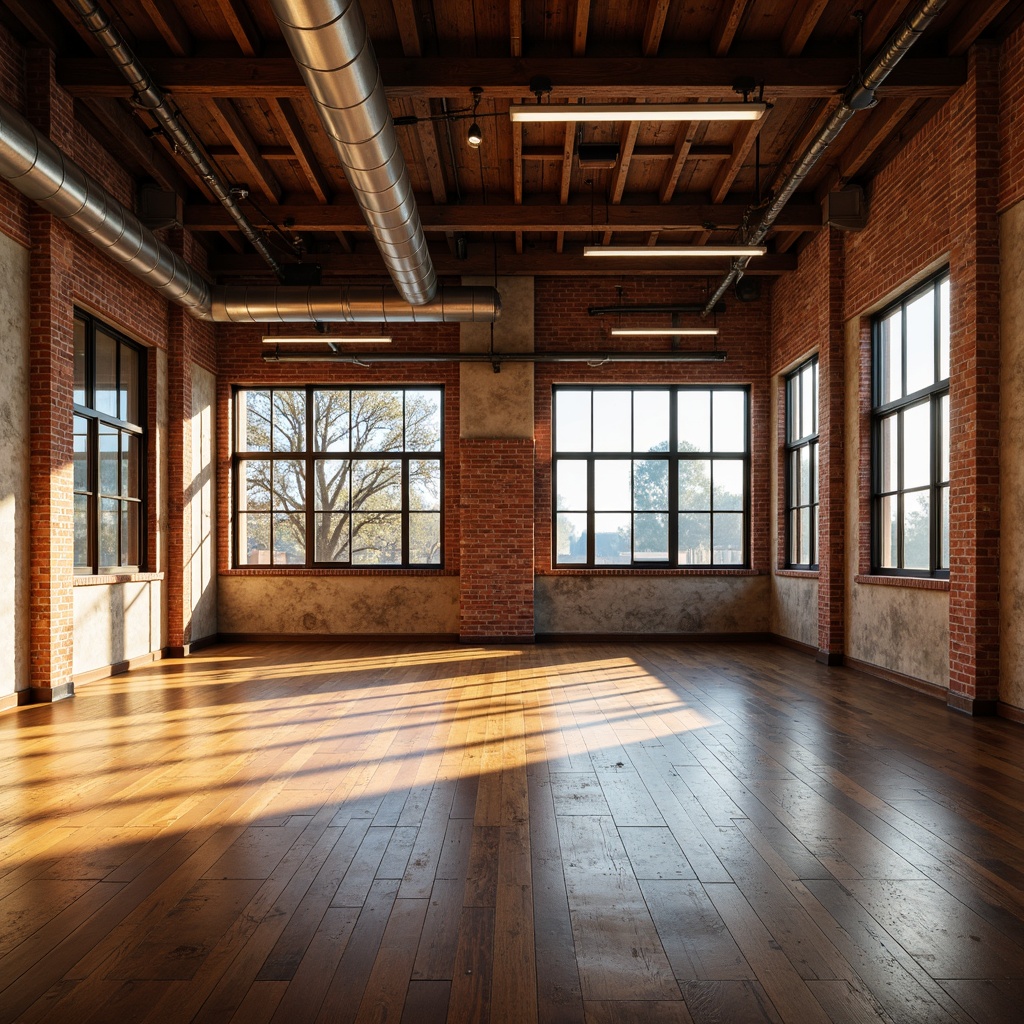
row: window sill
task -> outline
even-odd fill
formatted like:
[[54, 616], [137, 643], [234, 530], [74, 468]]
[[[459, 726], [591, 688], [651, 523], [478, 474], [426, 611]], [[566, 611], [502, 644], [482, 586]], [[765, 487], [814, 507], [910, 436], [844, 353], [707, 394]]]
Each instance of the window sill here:
[[793, 578], [818, 579], [820, 574], [819, 570], [778, 569], [775, 569], [775, 575], [780, 577]]
[[372, 576], [423, 576], [427, 577], [448, 576], [458, 576], [458, 570], [440, 568], [420, 568], [380, 567], [372, 566], [355, 568], [351, 567], [328, 568], [322, 567], [309, 568], [301, 567], [288, 567], [276, 568], [269, 566], [251, 566], [220, 570], [218, 575], [222, 577], [326, 577], [349, 576], [359, 577]]
[[619, 567], [608, 566], [596, 567], [564, 567], [534, 571], [536, 576], [575, 576], [579, 575], [602, 576], [731, 576], [750, 577], [768, 575], [761, 570], [751, 569], [732, 569], [723, 567], [663, 568], [648, 568], [627, 566]]
[[138, 582], [162, 581], [165, 577], [164, 572], [128, 572], [122, 573], [87, 575], [74, 575], [73, 580], [73, 587], [104, 585], [113, 585]]
[[859, 574], [854, 577], [854, 581], [859, 584], [890, 586], [937, 591], [949, 591], [951, 582], [947, 579], [882, 575], [867, 575]]

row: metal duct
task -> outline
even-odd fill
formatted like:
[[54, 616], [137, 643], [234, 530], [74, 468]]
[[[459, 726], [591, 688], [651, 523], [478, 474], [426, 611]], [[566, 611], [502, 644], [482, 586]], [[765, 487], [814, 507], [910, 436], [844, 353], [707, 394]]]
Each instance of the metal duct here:
[[164, 244], [127, 209], [6, 102], [0, 100], [0, 174], [16, 188], [96, 246], [107, 255], [169, 299], [185, 307], [200, 319], [208, 319], [211, 300], [210, 288], [204, 279], [181, 257]]
[[356, 0], [270, 0], [280, 28], [312, 96], [336, 154], [396, 286], [407, 301], [416, 305], [428, 303], [434, 298], [437, 283], [407, 171], [360, 6]]
[[[782, 184], [767, 208], [758, 225], [743, 241], [747, 244], [759, 244], [765, 237], [791, 196], [856, 112], [873, 105], [875, 91], [941, 11], [948, 0], [925, 0], [889, 37], [860, 76], [854, 79], [844, 92], [842, 101], [812, 141]], [[731, 268], [708, 301], [701, 315], [706, 318], [734, 281], [739, 280], [750, 260], [750, 256], [733, 259]]]
[[259, 232], [248, 219], [237, 203], [228, 186], [214, 167], [203, 146], [179, 120], [162, 93], [103, 11], [91, 0], [67, 0], [94, 37], [109, 54], [133, 89], [139, 104], [150, 111], [176, 147], [190, 162], [215, 197], [227, 211], [243, 234], [279, 278], [282, 270]]

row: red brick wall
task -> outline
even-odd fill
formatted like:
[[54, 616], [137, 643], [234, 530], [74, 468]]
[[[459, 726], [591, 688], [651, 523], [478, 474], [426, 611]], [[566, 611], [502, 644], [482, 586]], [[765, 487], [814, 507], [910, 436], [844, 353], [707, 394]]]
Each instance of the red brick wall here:
[[1004, 211], [1024, 198], [1024, 23], [1004, 41], [1000, 51], [999, 78], [999, 212]]

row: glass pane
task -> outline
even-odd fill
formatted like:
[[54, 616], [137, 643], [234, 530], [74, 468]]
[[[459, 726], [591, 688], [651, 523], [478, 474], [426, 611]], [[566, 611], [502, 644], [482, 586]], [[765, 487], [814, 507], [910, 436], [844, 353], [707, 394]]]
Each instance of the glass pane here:
[[939, 291], [939, 380], [947, 379], [950, 374], [950, 283], [948, 277], [940, 284]]
[[269, 391], [242, 391], [237, 393], [239, 434], [236, 445], [236, 452], [270, 452], [270, 412], [271, 404]]
[[902, 311], [898, 309], [879, 325], [880, 395], [878, 404], [884, 404], [903, 395], [902, 365]]
[[441, 451], [441, 423], [442, 392], [438, 389], [410, 390], [405, 392], [405, 447], [407, 451]]
[[572, 564], [585, 563], [587, 555], [587, 518], [586, 513], [557, 513], [556, 518], [556, 564]]
[[801, 538], [801, 509], [795, 508], [790, 510], [788, 522], [788, 534], [787, 563], [796, 564], [800, 562]]
[[788, 378], [786, 385], [786, 439], [789, 444], [801, 438], [800, 421], [800, 389], [801, 375], [797, 374]]
[[441, 564], [441, 519], [439, 513], [414, 513], [409, 515], [409, 561], [413, 564]]
[[118, 564], [120, 547], [118, 533], [119, 535], [120, 502], [115, 499], [106, 498], [101, 499], [100, 514], [99, 543], [99, 562], [101, 567], [112, 567]]
[[949, 525], [950, 509], [949, 497], [951, 492], [948, 486], [939, 489], [940, 513], [940, 559], [938, 568], [949, 569], [949, 545], [950, 529]]
[[76, 405], [88, 405], [87, 396], [87, 375], [86, 326], [83, 321], [76, 319], [74, 323], [74, 391], [73, 400]]
[[904, 549], [903, 568], [912, 569], [930, 569], [930, 500], [928, 491], [916, 491], [904, 495], [904, 506], [903, 541]]
[[403, 418], [403, 395], [401, 391], [389, 390], [353, 390], [351, 400], [352, 451], [373, 452], [402, 451], [404, 443]]
[[682, 452], [709, 452], [711, 448], [711, 397], [709, 391], [683, 390], [677, 393], [678, 450]]
[[139, 354], [135, 349], [125, 344], [120, 344], [120, 372], [119, 415], [121, 419], [134, 424], [140, 425], [139, 412]]
[[808, 447], [810, 455], [810, 484], [808, 497], [811, 503], [818, 502], [818, 442], [812, 442]]
[[927, 485], [931, 482], [931, 424], [930, 403], [925, 402], [903, 410], [903, 488], [907, 489]]
[[668, 513], [642, 513], [634, 515], [634, 560], [639, 561], [653, 560], [664, 561], [668, 560]]
[[684, 511], [702, 511], [711, 509], [711, 461], [703, 459], [681, 459], [678, 464], [678, 472], [679, 510]]
[[644, 391], [636, 393], [634, 405], [634, 450], [638, 452], [655, 451], [669, 451], [669, 391]]
[[352, 467], [352, 508], [364, 512], [392, 511], [400, 512], [402, 508], [401, 479], [401, 463], [397, 460], [372, 459], [353, 460]]
[[679, 515], [678, 529], [679, 565], [710, 565], [711, 557], [710, 526], [710, 514], [684, 513]]
[[880, 469], [880, 485], [882, 491], [895, 491], [898, 487], [898, 437], [897, 430], [898, 418], [897, 413], [880, 420], [880, 437], [879, 452], [881, 460]]
[[746, 423], [745, 408], [745, 393], [730, 391], [719, 391], [712, 394], [712, 410], [713, 450], [717, 452], [745, 452]]
[[89, 496], [82, 494], [75, 494], [74, 499], [74, 566], [86, 568], [91, 566], [88, 543], [89, 523]]
[[318, 562], [337, 562], [348, 563], [350, 554], [349, 518], [347, 514], [335, 512], [318, 513], [314, 517], [314, 559]]
[[587, 463], [583, 460], [557, 459], [555, 466], [556, 510], [585, 510], [587, 506]]
[[334, 460], [318, 459], [313, 463], [314, 483], [313, 509], [318, 512], [328, 512], [340, 510], [347, 510], [350, 506], [350, 496], [349, 491], [351, 462], [346, 459]]
[[628, 513], [605, 513], [595, 514], [595, 564], [628, 564], [631, 560], [631, 517]]
[[73, 420], [74, 482], [74, 491], [89, 491], [88, 460], [88, 422], [85, 418], [75, 416]]
[[810, 539], [811, 545], [811, 559], [813, 563], [817, 564], [819, 560], [818, 557], [819, 545], [818, 540], [819, 532], [819, 505], [816, 504], [812, 506], [811, 535]]
[[278, 460], [273, 463], [272, 470], [273, 490], [272, 507], [274, 511], [283, 512], [300, 511], [305, 509], [305, 466], [303, 462], [288, 460]]
[[396, 565], [401, 563], [402, 554], [401, 535], [402, 516], [398, 513], [363, 512], [353, 514], [352, 521], [353, 551], [352, 564], [357, 565]]
[[788, 468], [790, 492], [789, 501], [791, 506], [800, 505], [807, 499], [801, 490], [801, 478], [800, 467], [802, 450], [799, 449], [788, 453]]
[[563, 452], [591, 452], [591, 391], [570, 391], [560, 390], [555, 393], [555, 450]]
[[743, 511], [743, 463], [739, 460], [715, 460], [712, 469], [714, 482], [713, 507], [716, 511], [734, 510]]
[[239, 510], [245, 512], [270, 511], [271, 476], [271, 464], [269, 460], [244, 460], [240, 465]]
[[949, 409], [950, 409], [949, 394], [942, 396], [939, 400], [940, 430], [940, 449], [939, 454], [940, 462], [939, 481], [948, 481], [950, 474], [949, 466], [950, 444]]
[[314, 413], [313, 430], [313, 438], [314, 452], [347, 452], [349, 448], [349, 392], [345, 390], [323, 390], [313, 392]]
[[304, 391], [292, 390], [274, 390], [272, 394], [273, 437], [272, 444], [273, 450], [277, 452], [300, 452], [305, 450], [306, 418], [306, 397]]
[[632, 395], [629, 391], [598, 391], [593, 392], [593, 451], [632, 451], [631, 419]]
[[638, 460], [633, 463], [634, 509], [644, 511], [659, 511], [668, 509], [668, 462], [664, 460], [655, 460]]
[[300, 512], [278, 512], [273, 514], [273, 565], [300, 565], [305, 563], [305, 515]]
[[935, 359], [936, 349], [935, 326], [935, 298], [932, 288], [906, 305], [906, 353], [907, 395], [935, 383]]
[[265, 565], [270, 563], [271, 516], [267, 511], [254, 514], [241, 513], [238, 517], [239, 542], [238, 547], [241, 564], [254, 565]]
[[627, 459], [594, 460], [594, 508], [598, 510], [631, 510], [631, 462]]
[[121, 554], [120, 565], [141, 565], [141, 560], [139, 544], [139, 504], [135, 502], [122, 502], [121, 543]]
[[735, 513], [716, 513], [712, 514], [713, 526], [713, 561], [717, 564], [741, 564], [743, 560], [743, 515]]
[[799, 479], [799, 489], [801, 497], [801, 504], [808, 503], [810, 499], [811, 491], [811, 454], [809, 446], [805, 446], [797, 451], [799, 467], [798, 469]]
[[799, 557], [798, 561], [802, 564], [810, 564], [811, 560], [811, 507], [806, 507], [800, 510], [800, 538]]
[[801, 437], [813, 435], [817, 432], [817, 428], [815, 412], [816, 408], [816, 364], [806, 367], [802, 374], [803, 379], [802, 396]]
[[122, 461], [121, 472], [121, 492], [123, 496], [139, 498], [141, 494], [141, 441], [140, 436], [122, 433], [121, 437], [122, 447], [121, 457]]
[[897, 564], [898, 536], [898, 530], [896, 517], [897, 501], [895, 496], [886, 496], [879, 499], [878, 503], [879, 557], [879, 566], [885, 568], [895, 568]]
[[440, 511], [441, 464], [438, 459], [412, 460], [409, 465], [409, 509], [415, 511]]
[[120, 491], [118, 476], [118, 429], [99, 423], [98, 434], [99, 456], [99, 489], [102, 494], [113, 495], [118, 495]]
[[95, 331], [95, 358], [94, 407], [97, 411], [116, 417], [118, 413], [117, 374], [117, 359], [118, 341], [100, 329]]

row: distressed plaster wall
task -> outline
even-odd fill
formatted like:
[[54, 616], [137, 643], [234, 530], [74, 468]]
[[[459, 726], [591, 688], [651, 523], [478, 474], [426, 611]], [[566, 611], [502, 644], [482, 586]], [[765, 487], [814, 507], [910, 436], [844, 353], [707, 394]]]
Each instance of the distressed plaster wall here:
[[189, 605], [192, 642], [217, 633], [215, 492], [214, 479], [216, 376], [194, 363], [191, 368], [192, 392], [191, 458], [191, 476], [187, 489], [191, 535], [187, 556], [190, 585]]
[[5, 235], [0, 234], [0, 366], [4, 367], [0, 379], [0, 537], [4, 538], [5, 555], [0, 561], [0, 634], [5, 640], [0, 646], [0, 708], [14, 702], [13, 693], [29, 687], [28, 641], [29, 577], [29, 395], [28, 372], [29, 346], [28, 251]]
[[535, 583], [535, 630], [539, 634], [582, 633], [603, 634], [626, 633], [731, 633], [764, 632], [769, 629], [770, 579], [767, 575], [734, 577], [704, 576], [537, 576]]
[[774, 634], [791, 639], [815, 648], [818, 646], [818, 597], [819, 587], [817, 578], [788, 577], [773, 575], [771, 618], [771, 630]]
[[74, 638], [73, 671], [75, 675], [142, 657], [159, 650], [163, 645], [164, 591], [163, 580], [118, 583], [74, 587]]
[[1019, 569], [1024, 562], [1024, 428], [1024, 201], [1005, 211], [1000, 220], [1000, 442], [1001, 522], [1000, 539], [1000, 651], [999, 699], [1005, 703], [1024, 709], [1024, 580]]
[[331, 634], [457, 634], [459, 630], [459, 579], [455, 576], [231, 576], [220, 577], [218, 589], [218, 628], [222, 634], [256, 633], [272, 635]]

